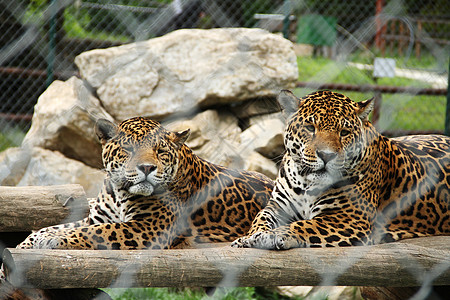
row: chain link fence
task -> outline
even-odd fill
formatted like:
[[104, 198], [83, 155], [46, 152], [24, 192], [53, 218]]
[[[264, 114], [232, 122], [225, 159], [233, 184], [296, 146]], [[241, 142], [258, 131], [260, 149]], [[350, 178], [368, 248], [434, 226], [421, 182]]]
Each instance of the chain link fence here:
[[[296, 94], [304, 94], [325, 84], [351, 84], [359, 86], [365, 97], [373, 95], [374, 91], [363, 87], [367, 85], [384, 85], [416, 88], [405, 94], [387, 94], [382, 97], [379, 128], [393, 134], [413, 132], [443, 132], [445, 113], [444, 88], [446, 90], [450, 43], [450, 17], [446, 14], [450, 5], [445, 0], [431, 1], [304, 1], [203, 1], [199, 0], [155, 1], [55, 0], [28, 0], [10, 1], [2, 0], [0, 4], [0, 98], [0, 114], [1, 130], [0, 149], [19, 144], [29, 124], [37, 98], [54, 79], [64, 80], [78, 73], [73, 63], [75, 56], [90, 49], [101, 48], [157, 37], [179, 28], [250, 27], [261, 27], [273, 32], [281, 32], [295, 43], [299, 58], [299, 87], [307, 87]], [[394, 75], [384, 72], [374, 77], [374, 62], [376, 57], [389, 57], [394, 59], [396, 71]], [[437, 96], [417, 96], [421, 89], [439, 89], [426, 92]], [[345, 88], [355, 90], [359, 88], [339, 85], [327, 85], [331, 89]], [[406, 106], [409, 113], [398, 116], [397, 112]]]
[[[54, 80], [65, 80], [79, 75], [73, 59], [81, 53], [93, 49], [105, 48], [154, 38], [182, 28], [257, 27], [282, 34], [293, 42], [297, 57], [299, 73], [295, 94], [301, 96], [318, 89], [329, 89], [343, 93], [356, 101], [376, 96], [377, 107], [372, 120], [380, 131], [391, 136], [414, 133], [443, 133], [445, 125], [450, 45], [450, 5], [447, 0], [407, 0], [337, 1], [301, 0], [295, 1], [273, 0], [216, 0], [15, 0], [0, 0], [0, 150], [20, 145], [30, 125], [34, 107], [39, 97]], [[220, 144], [224, 152], [240, 151], [232, 144]], [[227, 143], [218, 128], [214, 135]], [[267, 105], [274, 105], [272, 99], [267, 101]]]

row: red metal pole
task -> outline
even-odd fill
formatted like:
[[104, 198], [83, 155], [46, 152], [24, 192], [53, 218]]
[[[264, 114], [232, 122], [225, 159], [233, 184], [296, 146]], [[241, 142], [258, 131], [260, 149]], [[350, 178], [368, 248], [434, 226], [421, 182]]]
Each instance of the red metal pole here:
[[375, 19], [376, 27], [375, 44], [378, 49], [381, 50], [383, 46], [383, 39], [382, 34], [384, 33], [385, 29], [385, 25], [382, 20], [380, 16], [382, 12], [384, 4], [384, 0], [376, 0], [376, 10]]

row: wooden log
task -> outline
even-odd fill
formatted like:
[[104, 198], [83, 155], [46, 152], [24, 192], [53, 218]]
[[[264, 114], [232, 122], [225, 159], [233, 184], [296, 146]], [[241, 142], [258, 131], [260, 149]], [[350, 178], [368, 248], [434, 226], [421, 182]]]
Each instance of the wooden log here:
[[293, 249], [285, 251], [274, 251], [254, 249], [238, 249], [227, 246], [208, 248], [173, 250], [136, 250], [132, 251], [118, 250], [36, 250], [6, 249], [3, 258], [5, 265], [7, 280], [15, 286], [25, 288], [34, 287], [46, 289], [63, 288], [146, 287], [186, 287], [319, 285], [381, 286], [400, 287], [426, 284], [439, 285], [450, 285], [450, 236], [433, 237], [407, 240], [400, 242], [364, 247]]
[[71, 184], [66, 185], [40, 186], [6, 187], [8, 186], [0, 186], [0, 232], [7, 232], [30, 231], [57, 224], [75, 221], [82, 219], [86, 216], [89, 211], [88, 202], [84, 190], [81, 185]]

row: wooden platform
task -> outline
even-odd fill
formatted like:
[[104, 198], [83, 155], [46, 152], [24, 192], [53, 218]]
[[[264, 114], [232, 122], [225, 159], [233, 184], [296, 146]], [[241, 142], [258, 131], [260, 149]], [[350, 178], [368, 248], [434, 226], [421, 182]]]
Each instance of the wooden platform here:
[[238, 286], [335, 285], [401, 287], [429, 285], [450, 285], [450, 235], [424, 238], [412, 239], [394, 243], [364, 247], [351, 247], [315, 249], [295, 249], [284, 251], [273, 251], [253, 249], [237, 249], [222, 245], [209, 248], [174, 250], [121, 251], [117, 250], [32, 250], [6, 249], [3, 258], [6, 265], [7, 279], [16, 287], [34, 287], [46, 289], [75, 288], [134, 287], [193, 287]]

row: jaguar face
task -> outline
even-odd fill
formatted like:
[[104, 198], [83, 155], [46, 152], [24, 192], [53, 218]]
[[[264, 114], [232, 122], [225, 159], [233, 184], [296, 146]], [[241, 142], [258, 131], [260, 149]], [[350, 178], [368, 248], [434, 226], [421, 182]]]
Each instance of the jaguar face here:
[[189, 135], [189, 129], [180, 133], [172, 132], [165, 129], [157, 122], [142, 117], [138, 117], [123, 121], [118, 126], [106, 120], [100, 120], [97, 122], [96, 131], [103, 146], [102, 158], [105, 169], [111, 181], [117, 188], [130, 194], [148, 196], [165, 190], [166, 186], [173, 181], [177, 173], [180, 148]]
[[285, 132], [284, 140], [286, 151], [284, 160], [288, 167], [296, 169], [298, 173], [309, 181], [327, 184], [332, 184], [346, 174], [346, 170], [351, 169], [361, 160], [364, 154], [364, 132], [363, 127], [367, 116], [366, 103], [359, 104], [340, 94], [325, 91], [313, 94], [297, 100], [298, 104], [298, 109], [288, 122]]

